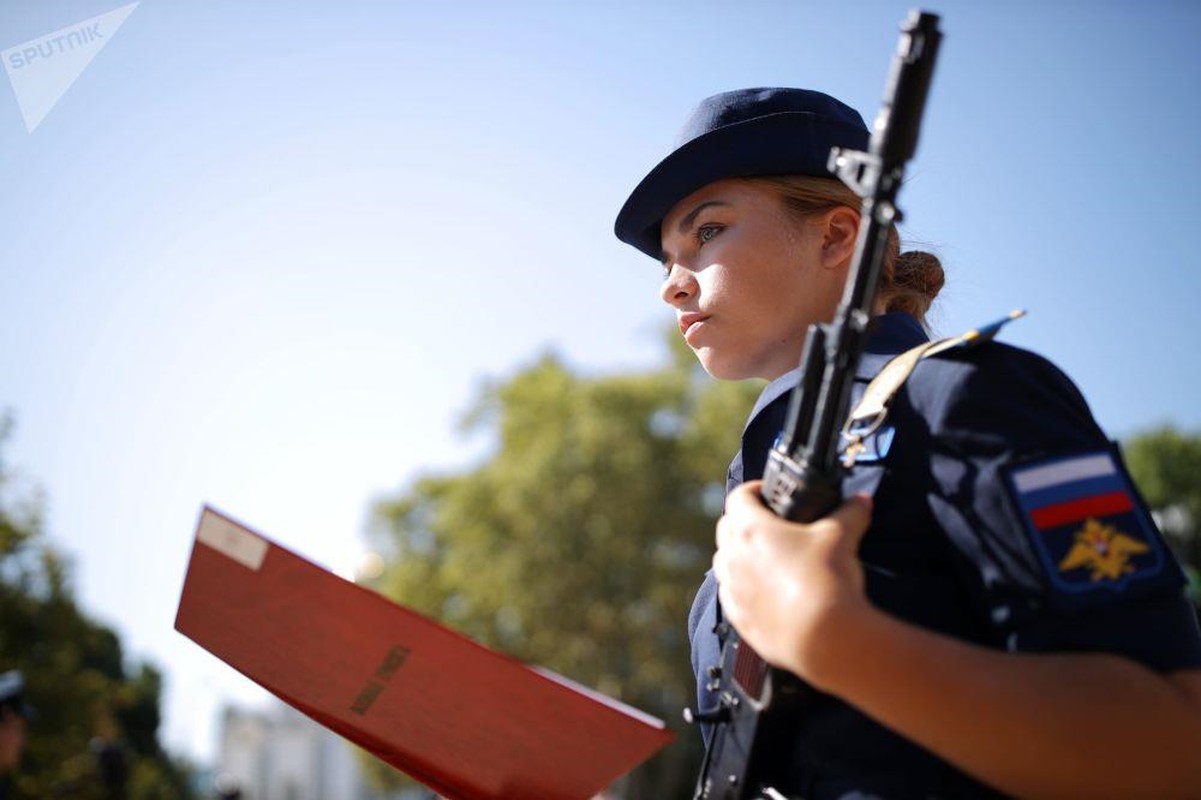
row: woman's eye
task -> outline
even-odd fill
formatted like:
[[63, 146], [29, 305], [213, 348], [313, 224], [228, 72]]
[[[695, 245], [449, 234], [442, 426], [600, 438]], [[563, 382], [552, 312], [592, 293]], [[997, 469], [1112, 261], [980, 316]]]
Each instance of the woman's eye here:
[[697, 239], [702, 245], [714, 239], [721, 230], [721, 226], [710, 224], [699, 226], [696, 233]]

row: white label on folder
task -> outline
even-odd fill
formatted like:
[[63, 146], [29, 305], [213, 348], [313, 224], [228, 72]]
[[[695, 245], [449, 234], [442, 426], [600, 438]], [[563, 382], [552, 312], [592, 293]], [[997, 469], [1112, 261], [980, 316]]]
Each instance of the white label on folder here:
[[268, 542], [207, 509], [203, 515], [197, 534], [197, 539], [250, 569], [257, 571], [261, 566], [268, 548]]

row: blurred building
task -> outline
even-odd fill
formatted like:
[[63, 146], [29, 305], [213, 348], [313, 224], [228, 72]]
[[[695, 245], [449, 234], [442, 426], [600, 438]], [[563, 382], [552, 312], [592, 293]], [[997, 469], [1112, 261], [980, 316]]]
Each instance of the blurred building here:
[[264, 710], [253, 710], [225, 707], [220, 724], [217, 773], [219, 785], [226, 789], [236, 787], [242, 800], [372, 800], [376, 795], [365, 787], [354, 750], [345, 740], [285, 704], [278, 703]]
[[[218, 790], [218, 796], [236, 797], [240, 800], [442, 800], [435, 793], [417, 785], [385, 795], [369, 787], [362, 776], [355, 748], [344, 739], [282, 702], [274, 701], [264, 711], [225, 706], [219, 726], [217, 764], [204, 783]], [[603, 792], [592, 800], [613, 800], [613, 796]], [[198, 796], [212, 797], [212, 790], [206, 787]]]

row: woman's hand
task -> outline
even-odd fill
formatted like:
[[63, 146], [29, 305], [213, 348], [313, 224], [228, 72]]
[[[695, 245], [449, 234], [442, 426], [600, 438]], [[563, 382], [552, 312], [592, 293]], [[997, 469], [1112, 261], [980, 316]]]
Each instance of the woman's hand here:
[[870, 523], [871, 501], [867, 496], [857, 496], [844, 503], [831, 515], [810, 524], [793, 523], [777, 517], [760, 501], [760, 480], [738, 486], [727, 498], [725, 515], [717, 523], [717, 551], [713, 561], [724, 616], [767, 662], [800, 675], [818, 688], [823, 688], [824, 678], [854, 646], [851, 619], [871, 608], [865, 594], [863, 571], [857, 557], [858, 546]]

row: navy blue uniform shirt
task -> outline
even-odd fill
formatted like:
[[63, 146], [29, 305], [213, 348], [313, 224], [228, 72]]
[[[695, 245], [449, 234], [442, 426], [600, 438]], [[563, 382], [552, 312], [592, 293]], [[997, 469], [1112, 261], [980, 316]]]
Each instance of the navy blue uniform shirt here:
[[[1121, 655], [1161, 672], [1201, 666], [1201, 640], [1194, 611], [1182, 593], [1183, 577], [1129, 479], [1119, 457], [1072, 382], [1051, 363], [1031, 352], [992, 341], [974, 348], [952, 351], [921, 362], [893, 402], [887, 422], [845, 480], [844, 495], [865, 491], [874, 496], [873, 522], [859, 550], [871, 603], [896, 617], [961, 640], [1011, 652], [1101, 651]], [[871, 798], [996, 797], [996, 793], [835, 698], [822, 695], [805, 710], [785, 790], [812, 800]], [[743, 433], [742, 446], [730, 467], [727, 488], [761, 477], [769, 450], [782, 428], [794, 376], [768, 385]], [[717, 698], [704, 689], [704, 668], [720, 662], [715, 581], [710, 571], [698, 593], [688, 622], [700, 709], [714, 708]], [[927, 340], [923, 329], [911, 315], [889, 314], [878, 317], [858, 373], [857, 394], [891, 357]]]

